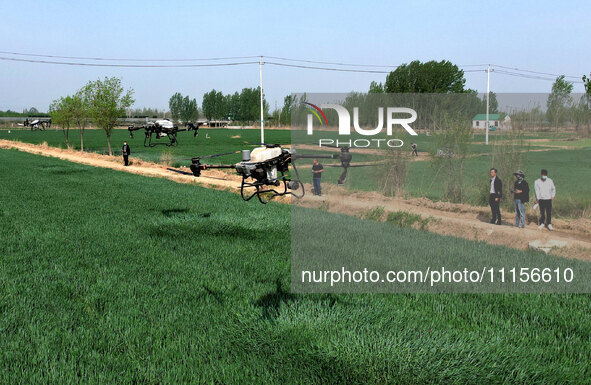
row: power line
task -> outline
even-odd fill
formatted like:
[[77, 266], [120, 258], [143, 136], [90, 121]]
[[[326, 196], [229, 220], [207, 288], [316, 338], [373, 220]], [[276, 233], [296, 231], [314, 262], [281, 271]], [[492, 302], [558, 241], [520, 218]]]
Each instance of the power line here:
[[0, 51], [0, 54], [6, 54], [19, 56], [38, 57], [58, 59], [69, 59], [93, 61], [124, 61], [147, 62], [177, 62], [200, 61], [210, 61], [233, 60], [237, 60], [258, 58], [261, 56], [244, 56], [224, 57], [202, 58], [161, 59], [149, 59], [127, 58], [115, 58], [93, 57], [67, 56], [49, 55], [25, 53], [21, 53], [4, 51]]
[[[517, 68], [491, 64], [491, 66], [508, 70], [523, 72], [541, 75], [547, 75], [557, 77], [562, 75], [550, 73], [534, 71], [533, 70], [521, 69]], [[567, 78], [581, 79], [581, 76], [563, 75]], [[554, 80], [556, 79], [551, 79]]]
[[318, 61], [302, 59], [295, 59], [282, 57], [270, 56], [262, 56], [266, 58], [285, 61], [296, 62], [308, 63], [313, 64], [320, 64], [341, 66], [358, 67], [362, 67], [385, 68], [397, 68], [401, 65], [386, 65], [364, 64], [360, 64], [348, 63], [336, 62]]
[[[313, 66], [293, 64], [272, 62], [267, 61], [263, 63], [278, 66], [299, 68], [320, 70], [329, 71], [345, 72], [366, 73], [375, 73], [388, 74], [392, 71], [376, 70], [352, 69], [339, 68], [327, 67]], [[463, 70], [463, 72], [481, 72], [485, 70]]]
[[114, 64], [92, 63], [67, 62], [63, 61], [50, 61], [46, 60], [24, 59], [16, 58], [0, 57], [0, 60], [11, 61], [35, 63], [60, 65], [79, 66], [102, 67], [138, 68], [181, 68], [204, 67], [234, 66], [252, 64], [258, 64], [258, 61], [242, 62], [218, 63], [196, 64], [161, 65], [130, 64]]
[[267, 61], [262, 64], [266, 64], [285, 67], [311, 69], [329, 71], [345, 72], [368, 73], [376, 73], [387, 74], [392, 71], [374, 70], [353, 69], [339, 68], [325, 67], [313, 66], [293, 64], [282, 63], [272, 62]]
[[[552, 78], [535, 75], [530, 75], [522, 73], [508, 71], [500, 70], [499, 71], [498, 69], [493, 72], [495, 73], [517, 77], [525, 78], [529, 79], [542, 80], [551, 81], [555, 81], [555, 78]], [[571, 81], [571, 83], [583, 84], [583, 82], [581, 81]]]
[[[298, 62], [314, 64], [320, 64], [340, 66], [357, 67], [386, 68], [397, 68], [401, 65], [387, 65], [367, 64], [349, 63], [325, 61], [319, 61], [303, 59], [298, 59], [274, 56], [256, 55], [258, 56], [241, 56], [223, 57], [201, 58], [186, 58], [172, 59], [168, 58], [162, 59], [115, 58], [95, 57], [67, 56], [40, 54], [25, 53], [8, 51], [0, 51], [0, 54], [33, 57], [39, 57], [55, 59], [68, 59], [92, 61], [123, 61], [146, 62], [180, 62], [203, 61], [239, 60], [257, 58], [267, 58], [277, 60], [292, 62]], [[467, 67], [486, 66], [486, 64], [469, 64], [465, 65], [460, 65], [457, 67]]]
[[[267, 58], [282, 61], [291, 63], [283, 63], [275, 61], [265, 61], [263, 64], [285, 67], [340, 72], [389, 74], [391, 70], [380, 70], [377, 68], [398, 68], [402, 65], [389, 65], [367, 64], [298, 59], [275, 56], [242, 56], [199, 58], [161, 59], [117, 58], [70, 56], [48, 55], [6, 51], [0, 51], [0, 54], [39, 58], [62, 59], [69, 59], [69, 61], [59, 60], [29, 59], [0, 56], [0, 60], [9, 61], [61, 65], [97, 67], [140, 68], [185, 68], [208, 67], [236, 66], [254, 64], [259, 64], [259, 61], [233, 61], [235, 60], [258, 59]], [[530, 79], [552, 81], [556, 79], [547, 77], [543, 75], [556, 77], [561, 76], [557, 74], [492, 64], [490, 66], [496, 68], [495, 72], [499, 74]], [[193, 63], [179, 64], [127, 64], [105, 63], [87, 63], [71, 61], [70, 60], [125, 62], [181, 62], [226, 61], [222, 63], [209, 63], [197, 64]], [[457, 67], [480, 67], [487, 66], [487, 64], [464, 64]], [[463, 73], [480, 72], [487, 72], [483, 69], [464, 69]], [[579, 77], [565, 74], [565, 78], [578, 79], [572, 83], [582, 84]], [[374, 68], [376, 69], [345, 68], [340, 67], [351, 67]], [[297, 64], [293, 63], [321, 64], [321, 66], [315, 65]]]

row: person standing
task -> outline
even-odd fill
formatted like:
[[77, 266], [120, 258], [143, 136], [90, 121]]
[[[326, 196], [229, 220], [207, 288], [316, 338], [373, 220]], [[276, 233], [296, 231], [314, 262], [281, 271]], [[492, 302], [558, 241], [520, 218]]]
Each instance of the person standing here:
[[491, 224], [501, 225], [500, 199], [502, 198], [502, 182], [497, 175], [497, 168], [490, 168], [490, 174], [491, 178], [490, 185], [489, 206], [490, 204], [492, 215]]
[[529, 185], [525, 179], [525, 175], [522, 170], [518, 170], [512, 174], [516, 177], [513, 190], [514, 196], [515, 220], [515, 227], [525, 228], [525, 209], [524, 204], [529, 202]]
[[314, 159], [313, 162], [314, 163], [312, 167], [313, 177], [313, 181], [314, 195], [322, 196], [321, 195], [321, 176], [324, 171], [323, 165], [319, 163], [317, 159]]
[[411, 143], [411, 145], [412, 151], [411, 156], [415, 156], [419, 157], [418, 156], [417, 144], [413, 143]]
[[539, 230], [543, 229], [546, 224], [548, 230], [552, 231], [553, 227], [551, 223], [552, 201], [554, 200], [556, 193], [556, 189], [553, 180], [547, 177], [548, 173], [547, 169], [541, 169], [541, 177], [535, 181], [534, 187], [535, 191], [535, 203], [539, 203], [540, 215]]
[[130, 154], [130, 147], [126, 141], [124, 141], [122, 152], [125, 166], [128, 166], [129, 164], [128, 158]]

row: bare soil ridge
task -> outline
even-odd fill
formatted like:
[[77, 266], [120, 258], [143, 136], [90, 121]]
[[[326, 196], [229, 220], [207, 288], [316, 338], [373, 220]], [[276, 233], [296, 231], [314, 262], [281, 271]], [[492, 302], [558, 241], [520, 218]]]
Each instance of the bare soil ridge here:
[[[414, 213], [424, 218], [432, 218], [426, 229], [431, 232], [506, 246], [518, 249], [526, 249], [532, 240], [555, 240], [567, 242], [567, 247], [553, 249], [552, 254], [591, 261], [591, 221], [584, 219], [554, 219], [555, 231], [539, 230], [534, 222], [529, 222], [523, 230], [512, 226], [514, 216], [513, 212], [503, 212], [504, 221], [502, 226], [491, 225], [488, 221], [491, 212], [485, 207], [477, 207], [464, 204], [454, 204], [446, 202], [434, 202], [424, 198], [413, 198], [407, 199], [386, 197], [376, 192], [352, 192], [336, 186], [326, 185], [324, 190], [326, 194], [322, 197], [316, 197], [309, 194], [296, 204], [303, 206], [322, 209], [343, 214], [362, 216], [369, 210], [376, 207], [383, 207], [385, 211]], [[14, 149], [44, 156], [53, 157], [81, 164], [127, 172], [144, 176], [164, 178], [180, 183], [188, 183], [211, 188], [239, 193], [241, 178], [234, 174], [217, 170], [208, 170], [199, 178], [170, 171], [163, 165], [132, 158], [132, 164], [127, 167], [123, 166], [121, 157], [104, 155], [7, 140], [0, 140], [0, 149]], [[291, 203], [289, 196], [277, 200], [282, 203]], [[532, 210], [527, 216], [532, 219], [535, 214]], [[311, 191], [311, 186], [306, 184], [307, 192]]]

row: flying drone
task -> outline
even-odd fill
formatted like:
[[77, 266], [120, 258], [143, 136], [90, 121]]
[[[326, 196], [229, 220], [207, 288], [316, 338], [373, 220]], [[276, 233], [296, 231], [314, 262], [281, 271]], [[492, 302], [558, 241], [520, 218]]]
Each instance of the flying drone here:
[[44, 131], [46, 127], [49, 128], [51, 127], [52, 119], [50, 118], [39, 118], [31, 120], [28, 119], [30, 118], [26, 118], [24, 122], [22, 124], [18, 124], [19, 126], [30, 127], [32, 131], [36, 129], [43, 131]]
[[[190, 173], [176, 169], [168, 168], [172, 171], [197, 177], [201, 177], [201, 172], [210, 169], [234, 169], [242, 178], [240, 190], [242, 199], [247, 202], [256, 196], [261, 203], [265, 204], [269, 201], [262, 194], [268, 194], [272, 198], [278, 196], [291, 195], [297, 198], [302, 198], [306, 193], [296, 165], [296, 160], [303, 159], [338, 159], [341, 164], [328, 164], [324, 167], [342, 167], [343, 171], [338, 180], [338, 185], [343, 185], [347, 176], [347, 170], [352, 167], [373, 166], [366, 164], [351, 164], [352, 156], [349, 147], [326, 146], [340, 149], [340, 153], [334, 154], [297, 154], [294, 149], [281, 148], [281, 145], [260, 143], [261, 147], [250, 150], [242, 150], [242, 160], [234, 164], [203, 164], [200, 160], [238, 153], [239, 151], [235, 152], [209, 155], [191, 158]], [[293, 178], [287, 175], [290, 163], [293, 169]], [[301, 192], [296, 193], [292, 191], [298, 191], [301, 187]]]
[[[143, 126], [129, 126], [128, 129], [131, 138], [134, 138], [133, 132], [141, 129], [145, 130], [144, 147], [153, 147], [159, 144], [164, 144], [167, 146], [174, 146], [178, 145], [177, 136], [178, 132], [190, 131], [194, 131], [194, 137], [198, 136], [198, 131], [202, 123], [187, 123], [185, 128], [179, 129], [179, 127], [169, 120], [164, 119], [153, 122], [148, 120]], [[155, 140], [164, 139], [168, 139], [168, 142], [153, 142], [153, 135]]]

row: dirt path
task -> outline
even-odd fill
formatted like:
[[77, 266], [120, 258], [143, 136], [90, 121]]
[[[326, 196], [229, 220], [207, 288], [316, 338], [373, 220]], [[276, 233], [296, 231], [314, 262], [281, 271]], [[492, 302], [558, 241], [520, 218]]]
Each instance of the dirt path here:
[[[512, 247], [518, 249], [527, 249], [530, 242], [538, 240], [545, 243], [552, 240], [566, 242], [567, 247], [552, 249], [552, 254], [585, 260], [591, 260], [591, 221], [584, 219], [569, 220], [553, 219], [555, 231], [539, 230], [535, 222], [529, 221], [524, 229], [513, 227], [514, 212], [502, 211], [504, 220], [501, 226], [489, 224], [490, 214], [489, 208], [443, 202], [434, 202], [424, 198], [403, 199], [386, 197], [376, 192], [351, 193], [334, 186], [327, 186], [323, 189], [324, 197], [316, 197], [309, 194], [296, 204], [308, 207], [318, 208], [332, 212], [358, 216], [363, 216], [372, 208], [383, 207], [385, 212], [404, 212], [420, 215], [423, 219], [431, 218], [426, 229], [435, 233]], [[527, 214], [528, 218], [537, 218], [537, 214], [531, 209]], [[311, 191], [312, 186], [306, 185], [307, 191]]]
[[[229, 174], [216, 170], [207, 171], [207, 174], [200, 178], [196, 178], [192, 176], [177, 173], [167, 170], [166, 166], [130, 157], [130, 166], [126, 167], [122, 164], [122, 159], [118, 156], [111, 156], [73, 150], [69, 150], [53, 147], [0, 139], [0, 148], [7, 149], [13, 148], [30, 153], [62, 159], [77, 163], [98, 167], [107, 168], [152, 177], [157, 177], [169, 179], [181, 183], [189, 183], [221, 189], [235, 190], [239, 185], [239, 178]], [[183, 171], [190, 172], [187, 167]]]
[[[350, 192], [337, 186], [327, 185], [323, 188], [326, 196], [316, 197], [309, 194], [297, 203], [302, 206], [319, 208], [333, 212], [361, 216], [371, 208], [383, 207], [385, 211], [401, 211], [420, 215], [423, 218], [432, 218], [427, 227], [428, 230], [436, 233], [507, 246], [518, 249], [526, 249], [530, 241], [539, 240], [555, 240], [567, 242], [568, 246], [552, 250], [552, 254], [591, 261], [591, 221], [586, 219], [566, 220], [554, 219], [556, 231], [538, 230], [534, 222], [528, 223], [525, 229], [519, 229], [512, 226], [513, 213], [503, 212], [504, 222], [502, 226], [491, 225], [488, 221], [490, 214], [487, 208], [443, 202], [433, 202], [424, 198], [403, 199], [386, 197], [376, 192]], [[208, 170], [199, 178], [168, 171], [165, 166], [132, 158], [130, 166], [125, 167], [119, 157], [89, 153], [5, 140], [0, 140], [0, 148], [5, 149], [13, 148], [30, 153], [62, 159], [76, 163], [122, 171], [145, 176], [164, 178], [181, 183], [188, 183], [238, 193], [241, 179], [238, 175], [217, 170]], [[289, 197], [282, 197], [279, 202], [290, 203]], [[307, 192], [311, 192], [311, 185], [306, 185]], [[529, 216], [533, 217], [534, 213], [529, 211]]]

